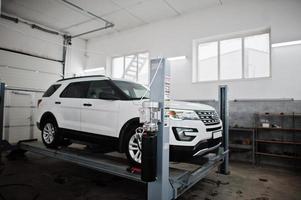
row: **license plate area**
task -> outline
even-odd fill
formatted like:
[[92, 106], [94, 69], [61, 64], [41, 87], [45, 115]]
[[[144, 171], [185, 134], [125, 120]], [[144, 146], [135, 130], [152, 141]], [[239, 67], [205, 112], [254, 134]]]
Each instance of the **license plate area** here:
[[212, 138], [214, 139], [218, 138], [222, 136], [222, 131], [220, 130], [218, 131], [216, 131], [212, 133]]

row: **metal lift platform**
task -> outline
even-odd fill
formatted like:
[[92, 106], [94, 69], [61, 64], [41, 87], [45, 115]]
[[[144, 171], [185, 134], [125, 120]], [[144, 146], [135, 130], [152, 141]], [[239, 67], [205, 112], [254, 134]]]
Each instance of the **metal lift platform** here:
[[[83, 148], [73, 147], [64, 147], [60, 149], [51, 149], [46, 147], [43, 143], [36, 140], [32, 140], [28, 141], [20, 141], [18, 145], [18, 149], [27, 151], [49, 157], [77, 164], [97, 171], [114, 175], [139, 182], [144, 183], [140, 178], [140, 174], [132, 173], [127, 170], [129, 167], [127, 160], [123, 155], [115, 152], [106, 154], [100, 153], [93, 153]], [[221, 147], [219, 155], [209, 154], [201, 159], [193, 161], [192, 163], [182, 163], [170, 162], [170, 172], [169, 179], [173, 189], [172, 199], [176, 199], [195, 184], [208, 175], [208, 173], [221, 163], [223, 162], [225, 152], [223, 152]]]

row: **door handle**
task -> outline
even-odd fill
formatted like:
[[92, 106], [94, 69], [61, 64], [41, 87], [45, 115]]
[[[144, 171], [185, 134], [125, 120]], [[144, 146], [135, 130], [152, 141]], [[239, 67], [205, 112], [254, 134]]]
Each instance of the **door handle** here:
[[61, 102], [57, 101], [56, 100], [55, 104], [61, 104]]
[[84, 102], [83, 106], [89, 107], [93, 105], [89, 103], [85, 103]]

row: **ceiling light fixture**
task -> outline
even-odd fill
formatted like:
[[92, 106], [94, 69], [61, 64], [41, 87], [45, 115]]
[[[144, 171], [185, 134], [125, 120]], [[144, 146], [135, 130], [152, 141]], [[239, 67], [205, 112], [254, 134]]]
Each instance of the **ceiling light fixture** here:
[[105, 70], [105, 68], [103, 67], [98, 67], [100, 68], [96, 68], [86, 69], [84, 71], [85, 73], [92, 72]]
[[278, 43], [272, 44], [272, 47], [279, 47], [288, 46], [301, 44], [301, 40], [295, 40], [297, 41], [292, 41], [288, 42]]
[[186, 60], [186, 56], [179, 56], [175, 57], [171, 57], [167, 58], [168, 61], [172, 61], [181, 60]]

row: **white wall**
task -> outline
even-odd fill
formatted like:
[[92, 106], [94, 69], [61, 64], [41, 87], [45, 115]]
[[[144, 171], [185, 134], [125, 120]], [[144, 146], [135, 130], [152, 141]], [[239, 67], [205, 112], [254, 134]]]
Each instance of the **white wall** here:
[[301, 39], [301, 28], [300, 24], [301, 14], [301, 0], [295, 0], [223, 0], [223, 5], [210, 8], [193, 13], [166, 20], [156, 23], [121, 32], [99, 38], [95, 38], [88, 41], [87, 49], [93, 51], [98, 51], [104, 53], [103, 57], [90, 55], [87, 61], [90, 65], [107, 65], [110, 72], [110, 56], [120, 55], [140, 51], [149, 51], [152, 58], [162, 55], [166, 57], [186, 55], [189, 58], [185, 61], [179, 61], [172, 63], [171, 92], [171, 97], [175, 99], [213, 99], [217, 98], [217, 88], [219, 84], [228, 84], [230, 89], [230, 99], [245, 98], [290, 98], [301, 99], [301, 79], [299, 78], [301, 61], [301, 46], [280, 47], [272, 49], [272, 78], [245, 81], [240, 81], [204, 83], [192, 83], [192, 39], [204, 38], [250, 30], [255, 30], [263, 28], [271, 28], [271, 39], [272, 43], [276, 43]]
[[[11, 87], [17, 87], [46, 90], [50, 84], [61, 78], [62, 70], [62, 63], [38, 58], [0, 50], [0, 80], [4, 82]], [[57, 60], [62, 60], [63, 52], [63, 37], [43, 32], [39, 30], [33, 29], [26, 25], [21, 23], [16, 24], [16, 23], [2, 19], [0, 19], [0, 47], [19, 51], [32, 54]], [[68, 75], [77, 73], [83, 69], [85, 60], [84, 53], [86, 41], [79, 39], [74, 39], [72, 42], [72, 49], [69, 49], [66, 70], [66, 74]], [[3, 66], [9, 66], [8, 68]]]

